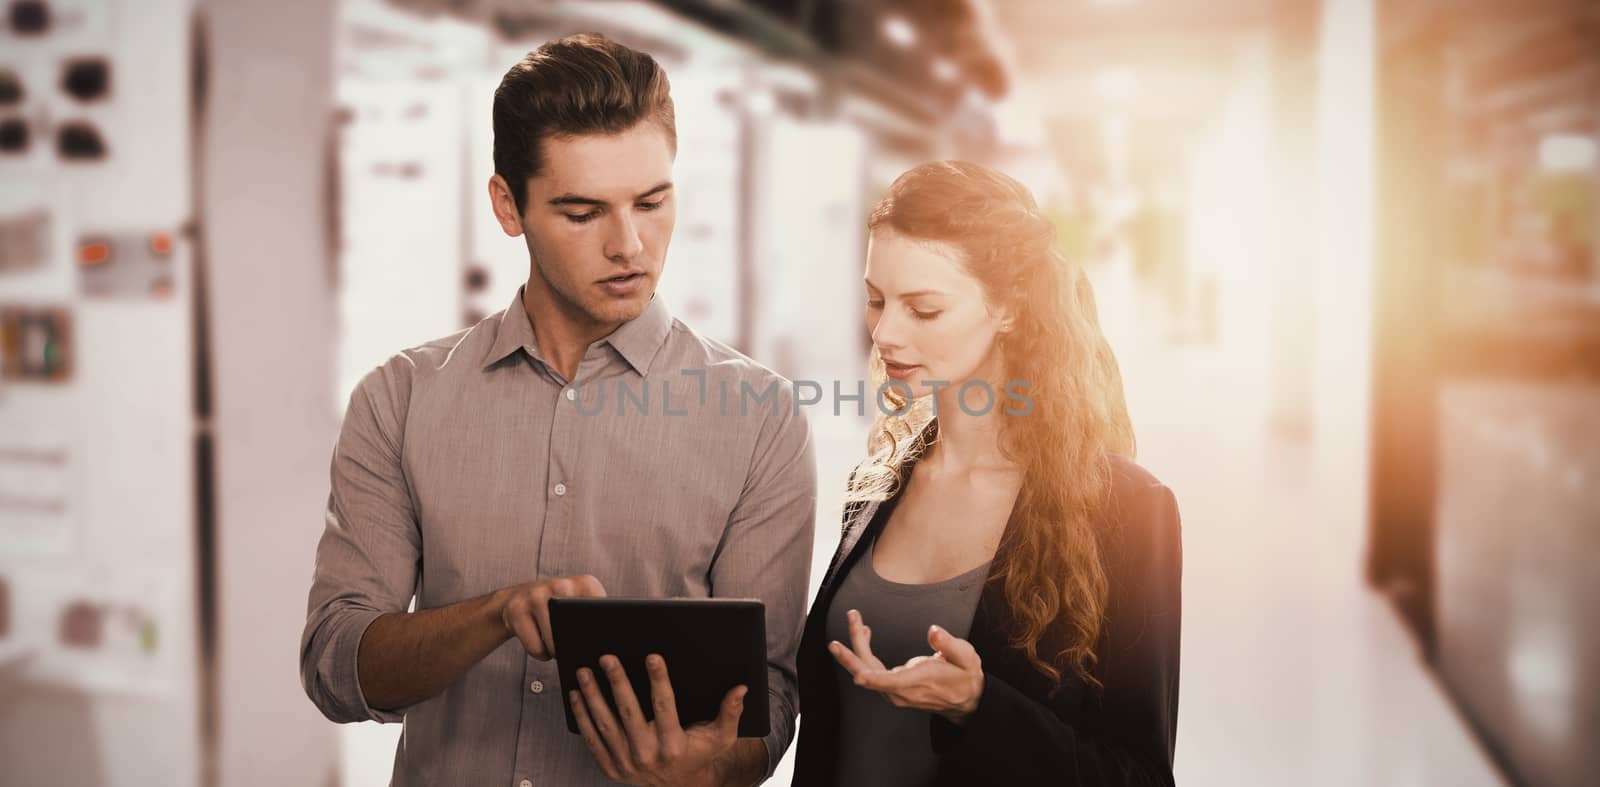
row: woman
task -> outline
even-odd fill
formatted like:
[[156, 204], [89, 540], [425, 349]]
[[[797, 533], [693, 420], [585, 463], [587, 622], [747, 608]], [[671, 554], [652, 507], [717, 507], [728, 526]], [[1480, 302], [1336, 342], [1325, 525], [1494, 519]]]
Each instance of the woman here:
[[972, 163], [942, 161], [902, 174], [870, 216], [866, 285], [874, 381], [888, 388], [869, 442], [870, 457], [851, 474], [842, 540], [809, 615], [799, 655], [802, 718], [795, 785], [1170, 785], [1177, 716], [1181, 557], [1179, 517], [1171, 491], [1132, 461], [1133, 441], [1116, 364], [1098, 326], [1091, 291], [1083, 273], [1055, 251], [1053, 230], [1023, 186], [1000, 173]]

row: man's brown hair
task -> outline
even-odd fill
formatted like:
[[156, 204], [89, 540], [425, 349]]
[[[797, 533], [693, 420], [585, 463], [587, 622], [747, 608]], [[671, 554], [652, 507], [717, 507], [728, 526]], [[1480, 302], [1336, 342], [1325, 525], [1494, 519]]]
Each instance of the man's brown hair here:
[[676, 151], [675, 116], [668, 77], [652, 57], [597, 34], [579, 34], [551, 41], [528, 54], [507, 72], [493, 96], [494, 170], [508, 183], [520, 214], [527, 213], [527, 180], [539, 174], [544, 164], [542, 142], [548, 138], [625, 132], [644, 120], [656, 122], [666, 134], [671, 148]]

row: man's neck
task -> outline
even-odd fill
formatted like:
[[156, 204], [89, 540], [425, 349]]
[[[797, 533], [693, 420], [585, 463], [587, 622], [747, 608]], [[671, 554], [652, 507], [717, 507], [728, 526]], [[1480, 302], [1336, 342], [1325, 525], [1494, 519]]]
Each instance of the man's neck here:
[[530, 281], [524, 289], [522, 303], [532, 325], [539, 351], [545, 362], [555, 369], [569, 382], [575, 378], [578, 366], [590, 345], [615, 331], [623, 323], [608, 323], [596, 322], [581, 314], [539, 284]]

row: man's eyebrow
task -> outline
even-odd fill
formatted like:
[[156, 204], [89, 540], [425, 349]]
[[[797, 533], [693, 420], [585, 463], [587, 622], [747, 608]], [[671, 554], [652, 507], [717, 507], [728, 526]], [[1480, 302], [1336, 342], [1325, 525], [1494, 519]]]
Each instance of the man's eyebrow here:
[[635, 199], [636, 201], [663, 193], [673, 188], [673, 184], [669, 181], [660, 183], [649, 190], [639, 195]]
[[548, 201], [548, 205], [557, 206], [570, 205], [605, 206], [607, 203], [602, 200], [584, 197], [568, 193], [552, 198]]
[[[568, 193], [549, 199], [548, 204], [552, 206], [577, 205], [604, 207], [609, 204], [603, 200]], [[648, 198], [672, 189], [673, 185], [671, 182], [663, 182], [653, 187], [647, 191], [635, 197], [635, 201]]]

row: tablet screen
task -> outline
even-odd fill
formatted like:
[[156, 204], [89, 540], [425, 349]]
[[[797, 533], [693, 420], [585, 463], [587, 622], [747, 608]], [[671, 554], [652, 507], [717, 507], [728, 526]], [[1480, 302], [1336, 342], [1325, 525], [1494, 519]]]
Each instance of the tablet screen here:
[[764, 605], [758, 600], [730, 599], [551, 598], [548, 605], [568, 730], [577, 733], [576, 721], [567, 697], [579, 688], [576, 671], [585, 666], [594, 671], [603, 696], [616, 714], [609, 683], [598, 665], [600, 656], [611, 654], [620, 660], [647, 720], [653, 720], [653, 701], [644, 657], [654, 652], [664, 657], [674, 692], [680, 722], [684, 728], [715, 719], [725, 694], [739, 684], [748, 687], [739, 726], [739, 737], [763, 737], [770, 733]]

